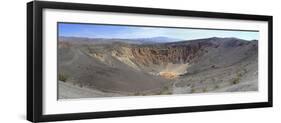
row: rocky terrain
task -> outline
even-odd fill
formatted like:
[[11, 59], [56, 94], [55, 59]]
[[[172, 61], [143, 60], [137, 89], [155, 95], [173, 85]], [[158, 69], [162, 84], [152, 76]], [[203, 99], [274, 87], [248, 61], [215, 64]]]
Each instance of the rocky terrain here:
[[227, 92], [254, 91], [258, 91], [258, 40], [249, 41], [236, 38], [220, 38], [216, 37], [210, 38], [185, 41], [158, 43], [147, 43], [143, 41], [138, 41], [130, 39], [102, 39], [70, 38], [62, 37], [59, 38], [58, 55], [58, 69], [59, 89], [59, 98], [73, 98], [96, 97], [119, 96], [157, 95], [198, 93], [209, 92]]

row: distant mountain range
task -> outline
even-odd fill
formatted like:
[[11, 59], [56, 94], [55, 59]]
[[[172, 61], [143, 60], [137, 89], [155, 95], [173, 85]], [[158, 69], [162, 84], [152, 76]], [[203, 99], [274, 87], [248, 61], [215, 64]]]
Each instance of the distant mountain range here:
[[169, 38], [171, 37], [158, 36], [160, 37], [156, 37], [144, 38], [140, 38], [134, 39], [132, 40], [140, 41], [144, 43], [162, 43], [173, 42], [182, 40], [184, 39]]
[[60, 38], [59, 36], [59, 41], [65, 41], [74, 42], [81, 41], [91, 43], [104, 43], [121, 42], [133, 44], [144, 44], [161, 43], [167, 43], [171, 42], [180, 41], [184, 39], [179, 39], [167, 37], [161, 36], [157, 37], [143, 38], [124, 39], [118, 38], [93, 38], [77, 37], [67, 37], [61, 36]]

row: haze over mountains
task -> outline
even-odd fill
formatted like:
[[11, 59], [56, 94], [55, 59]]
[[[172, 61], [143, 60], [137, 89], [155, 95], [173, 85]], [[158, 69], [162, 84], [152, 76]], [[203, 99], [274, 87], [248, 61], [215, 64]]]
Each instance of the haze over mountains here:
[[185, 94], [192, 93], [215, 92], [258, 91], [258, 40], [251, 41], [234, 38], [220, 38], [216, 37], [210, 38], [191, 40], [174, 39], [167, 37], [137, 38], [139, 39], [117, 39], [95, 38], [65, 37], [59, 37], [58, 55], [59, 99], [72, 98], [105, 97], [108, 96], [127, 96], [150, 95]]
[[78, 42], [85, 42], [100, 43], [104, 43], [121, 42], [133, 44], [146, 44], [161, 43], [165, 43], [179, 41], [184, 40], [182, 39], [177, 39], [168, 37], [160, 36], [156, 37], [142, 38], [133, 38], [129, 39], [115, 38], [93, 38], [77, 37], [67, 37], [61, 36], [63, 37], [59, 37], [60, 42], [61, 41]]

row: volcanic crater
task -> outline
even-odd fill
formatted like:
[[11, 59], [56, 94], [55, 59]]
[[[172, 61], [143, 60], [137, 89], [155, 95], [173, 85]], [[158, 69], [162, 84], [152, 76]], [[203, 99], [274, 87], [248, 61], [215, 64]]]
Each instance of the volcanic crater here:
[[[121, 40], [113, 41], [98, 41], [101, 39], [90, 39], [86, 41], [82, 38], [60, 38], [58, 49], [58, 77], [63, 79], [59, 79], [60, 84], [66, 90], [65, 84], [67, 84], [100, 92], [89, 95], [85, 97], [112, 96], [144, 95], [155, 95], [178, 94], [209, 92], [255, 91], [258, 89], [257, 79], [258, 73], [258, 40], [250, 41], [234, 38], [220, 38], [214, 37], [210, 38], [176, 42], [149, 44], [145, 43], [139, 44], [125, 42]], [[61, 92], [61, 98], [76, 98]]]

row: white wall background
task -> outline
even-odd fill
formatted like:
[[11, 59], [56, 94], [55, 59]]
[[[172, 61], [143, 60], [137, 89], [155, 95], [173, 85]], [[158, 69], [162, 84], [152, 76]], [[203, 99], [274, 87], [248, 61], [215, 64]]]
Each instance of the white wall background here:
[[[150, 7], [176, 9], [205, 11], [237, 13], [254, 14], [259, 14], [274, 15], [274, 51], [274, 80], [274, 108], [249, 109], [225, 111], [218, 111], [194, 113], [174, 114], [164, 115], [142, 116], [133, 117], [113, 118], [90, 120], [71, 121], [75, 123], [88, 123], [92, 122], [105, 123], [115, 123], [119, 122], [126, 123], [138, 123], [153, 122], [170, 123], [174, 122], [205, 123], [239, 123], [246, 122], [251, 123], [280, 122], [281, 106], [281, 58], [281, 36], [276, 34], [281, 33], [281, 23], [280, 4], [278, 0], [80, 0], [83, 1], [90, 1], [97, 4], [120, 5], [131, 6]], [[0, 22], [0, 79], [0, 95], [1, 99], [0, 104], [0, 122], [3, 123], [7, 122], [16, 123], [28, 123], [25, 119], [26, 105], [26, 4], [29, 0], [6, 0], [1, 2], [0, 7], [1, 11], [0, 12], [1, 17]]]

